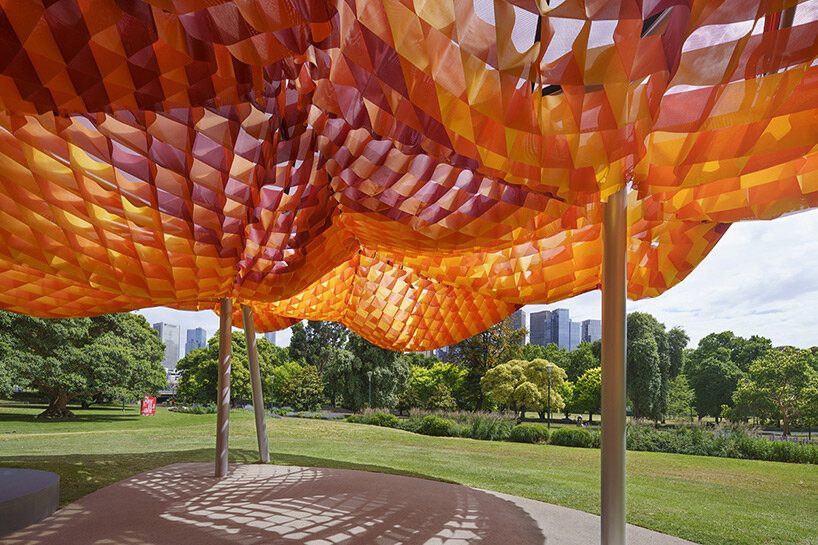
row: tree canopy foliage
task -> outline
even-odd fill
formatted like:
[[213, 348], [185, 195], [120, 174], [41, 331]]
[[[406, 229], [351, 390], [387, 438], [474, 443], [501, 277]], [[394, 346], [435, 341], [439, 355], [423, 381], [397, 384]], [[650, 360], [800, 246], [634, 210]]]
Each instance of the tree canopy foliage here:
[[[526, 408], [530, 408], [541, 411], [549, 406], [549, 391], [551, 411], [558, 411], [563, 409], [565, 405], [564, 401], [559, 392], [559, 388], [566, 379], [566, 372], [561, 368], [541, 359], [531, 361], [515, 359], [495, 366], [488, 370], [480, 382], [485, 393], [489, 395], [498, 403], [512, 409], [519, 419], [523, 419]], [[548, 366], [552, 366], [549, 373]]]
[[356, 411], [368, 404], [370, 380], [367, 373], [371, 371], [372, 407], [396, 407], [401, 387], [406, 383], [410, 372], [407, 358], [402, 353], [380, 348], [351, 331], [345, 349], [336, 349], [332, 353], [325, 371], [338, 386], [338, 393], [342, 396], [345, 406]]
[[812, 354], [807, 350], [802, 350], [792, 347], [783, 347], [768, 350], [750, 366], [747, 378], [741, 378], [733, 398], [738, 405], [755, 406], [756, 410], [772, 418], [781, 418], [784, 436], [790, 434], [790, 422], [799, 415], [804, 407], [804, 401], [812, 398], [809, 389], [813, 386], [816, 374], [811, 365]]
[[[203, 403], [215, 402], [217, 398], [218, 378], [219, 343], [218, 333], [209, 338], [207, 348], [194, 349], [178, 362], [176, 367], [180, 374], [177, 390], [179, 397], [188, 401]], [[246, 338], [244, 332], [233, 331], [231, 335], [231, 387], [230, 398], [232, 402], [251, 400], [251, 386]], [[258, 338], [257, 343], [263, 399], [269, 404], [272, 387], [271, 377], [276, 369], [285, 365], [289, 360], [288, 351], [274, 345], [264, 338]], [[284, 376], [275, 382], [280, 396]]]
[[752, 363], [766, 354], [773, 347], [770, 339], [754, 335], [747, 339], [737, 336], [730, 331], [710, 334], [702, 338], [695, 350], [689, 351], [684, 364], [684, 373], [695, 393], [695, 406], [698, 417], [711, 416], [718, 420], [722, 415], [723, 406], [731, 406], [733, 402], [733, 395], [741, 378], [746, 377]]
[[580, 378], [576, 381], [573, 391], [573, 401], [572, 406], [576, 410], [588, 413], [589, 418], [589, 422], [593, 422], [593, 414], [599, 414], [601, 405], [601, 395], [602, 373], [601, 367], [595, 367], [584, 372]]
[[670, 381], [682, 367], [681, 360], [688, 337], [679, 329], [671, 330], [670, 334], [665, 331], [665, 326], [648, 313], [633, 312], [627, 316], [627, 392], [633, 408], [634, 417], [658, 420], [667, 410]]
[[294, 324], [291, 329], [290, 355], [294, 359], [303, 358], [306, 363], [315, 367], [322, 374], [324, 366], [329, 360], [331, 351], [345, 347], [350, 332], [345, 326], [339, 323], [328, 321], [311, 321], [306, 321], [306, 325], [302, 322]]
[[463, 402], [467, 407], [478, 411], [484, 409], [484, 394], [481, 384], [481, 380], [488, 370], [501, 363], [520, 358], [522, 354], [525, 331], [521, 329], [513, 329], [511, 319], [507, 318], [488, 329], [454, 345], [450, 352], [450, 359], [467, 372], [464, 382], [465, 397]]
[[0, 353], [8, 383], [35, 388], [50, 399], [50, 406], [41, 416], [55, 418], [74, 416], [66, 407], [67, 403], [80, 396], [138, 397], [155, 393], [166, 385], [166, 374], [161, 363], [164, 356], [164, 345], [143, 316], [127, 313], [111, 314], [88, 318], [62, 319], [43, 319], [0, 311]]

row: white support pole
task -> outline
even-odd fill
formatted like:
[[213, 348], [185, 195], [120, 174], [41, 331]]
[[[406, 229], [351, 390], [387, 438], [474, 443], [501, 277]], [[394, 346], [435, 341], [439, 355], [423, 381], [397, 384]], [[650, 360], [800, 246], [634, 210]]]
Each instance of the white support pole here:
[[228, 298], [223, 298], [220, 303], [219, 361], [219, 371], [218, 386], [216, 452], [215, 475], [218, 479], [227, 475], [228, 462], [229, 417], [230, 393], [232, 322], [232, 301]]
[[269, 453], [264, 408], [260, 373], [253, 311], [250, 306], [242, 304], [241, 307], [246, 338], [251, 379], [253, 404], [259, 453], [261, 463], [269, 463]]
[[627, 204], [626, 189], [622, 189], [610, 196], [603, 208], [602, 309], [602, 340], [601, 497], [601, 545], [626, 545], [625, 479], [626, 475], [625, 457], [626, 447], [626, 284], [627, 257], [626, 250], [627, 224]]

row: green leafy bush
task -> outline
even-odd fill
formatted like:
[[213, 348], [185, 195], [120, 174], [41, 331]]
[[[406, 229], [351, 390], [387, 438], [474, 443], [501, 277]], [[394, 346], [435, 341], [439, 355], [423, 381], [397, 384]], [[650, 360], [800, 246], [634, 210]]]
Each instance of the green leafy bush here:
[[512, 427], [509, 437], [509, 440], [516, 442], [527, 443], [541, 443], [546, 442], [549, 436], [549, 432], [546, 426], [539, 424], [527, 423], [523, 423]]
[[207, 404], [196, 404], [188, 406], [178, 406], [168, 408], [169, 411], [192, 414], [215, 414], [217, 411], [217, 407], [215, 403], [211, 403]]
[[554, 445], [589, 448], [593, 446], [593, 439], [592, 435], [588, 430], [580, 428], [566, 428], [557, 429], [551, 433], [550, 443]]
[[399, 428], [401, 423], [400, 419], [393, 414], [382, 411], [366, 411], [360, 421], [365, 424], [394, 428]]
[[451, 435], [451, 429], [449, 421], [434, 415], [428, 415], [424, 417], [419, 426], [417, 432], [425, 435], [436, 436], [447, 436]]

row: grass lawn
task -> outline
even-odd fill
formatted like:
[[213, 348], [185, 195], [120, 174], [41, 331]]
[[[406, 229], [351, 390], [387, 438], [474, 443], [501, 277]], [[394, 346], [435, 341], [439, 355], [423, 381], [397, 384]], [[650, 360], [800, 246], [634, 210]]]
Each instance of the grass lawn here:
[[[444, 480], [532, 498], [599, 514], [599, 450], [421, 436], [403, 431], [342, 422], [294, 419], [268, 419], [271, 456], [273, 463], [370, 470]], [[713, 458], [659, 453], [628, 452], [628, 522], [705, 544], [789, 544], [818, 545], [818, 466]], [[180, 461], [214, 461], [215, 415], [194, 415], [171, 413], [159, 406], [156, 417], [139, 417], [136, 407], [77, 410], [80, 418], [71, 422], [38, 422], [32, 417], [43, 408], [0, 406], [0, 466], [50, 470], [62, 475], [61, 500], [64, 505], [96, 489], [139, 472]], [[231, 412], [230, 462], [256, 462], [257, 458], [252, 413]]]

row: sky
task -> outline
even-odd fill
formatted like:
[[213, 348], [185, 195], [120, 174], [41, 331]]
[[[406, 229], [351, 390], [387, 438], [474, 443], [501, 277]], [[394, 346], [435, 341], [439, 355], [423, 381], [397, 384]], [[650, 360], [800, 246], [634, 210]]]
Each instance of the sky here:
[[[700, 339], [710, 333], [729, 330], [745, 338], [755, 334], [770, 338], [774, 345], [791, 345], [804, 348], [818, 345], [818, 221], [818, 210], [811, 210], [768, 221], [750, 221], [733, 224], [706, 259], [681, 283], [657, 298], [627, 303], [628, 312], [637, 311], [650, 313], [669, 328], [679, 325], [692, 339], [688, 347], [695, 347]], [[182, 348], [186, 329], [200, 327], [206, 329], [209, 337], [218, 331], [218, 316], [212, 311], [188, 312], [159, 307], [137, 311], [153, 323], [161, 321], [180, 325]], [[599, 319], [601, 315], [601, 299], [599, 290], [549, 305], [528, 305], [523, 309], [528, 313], [546, 309], [568, 308], [572, 320]], [[277, 332], [276, 345], [289, 345], [290, 329]]]

